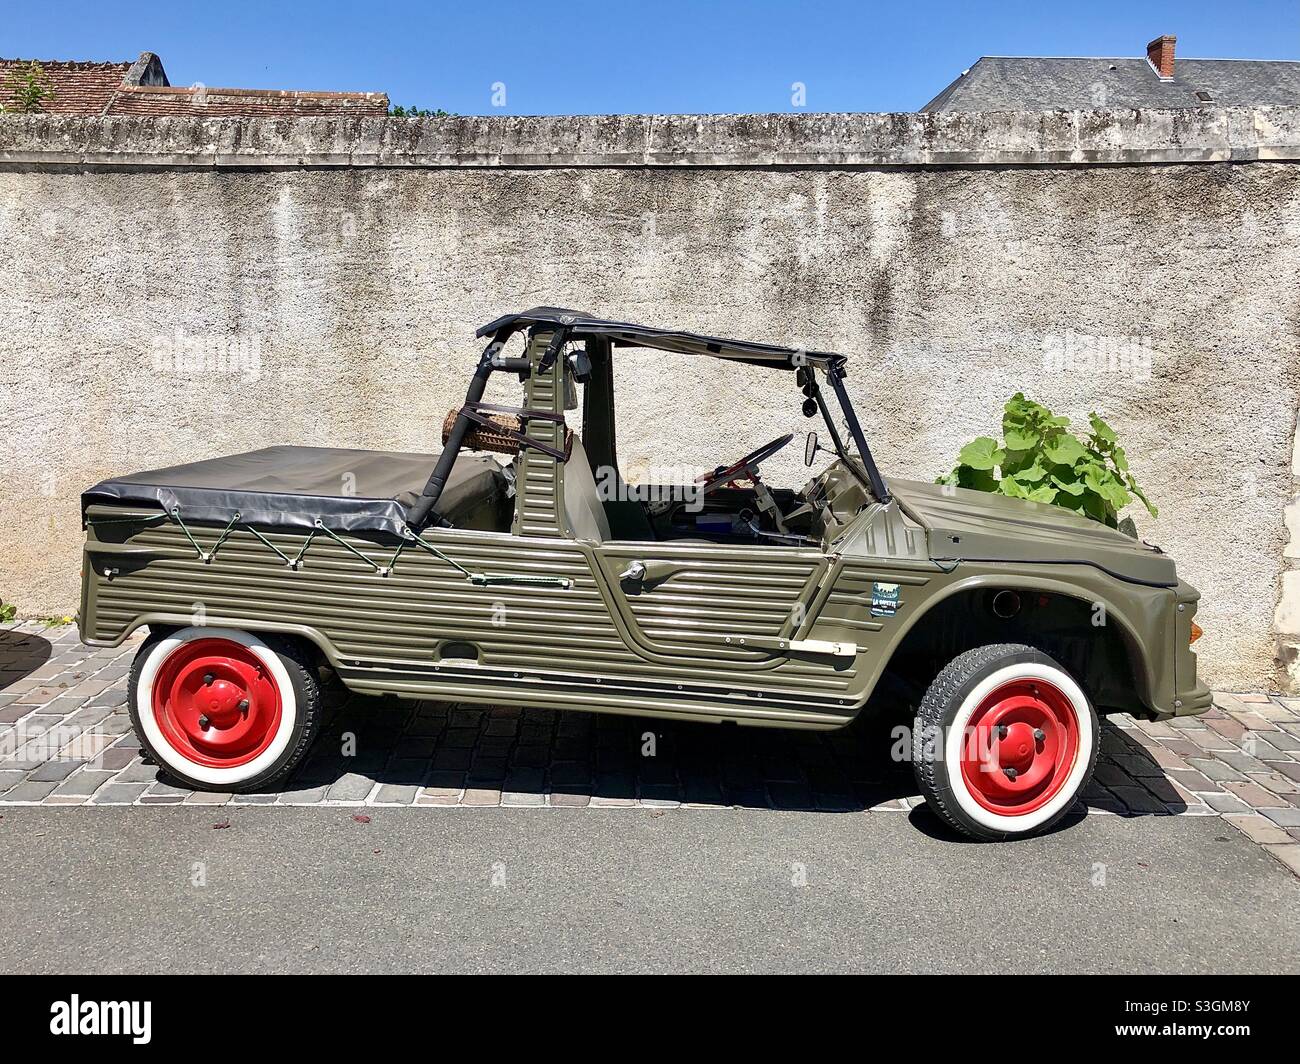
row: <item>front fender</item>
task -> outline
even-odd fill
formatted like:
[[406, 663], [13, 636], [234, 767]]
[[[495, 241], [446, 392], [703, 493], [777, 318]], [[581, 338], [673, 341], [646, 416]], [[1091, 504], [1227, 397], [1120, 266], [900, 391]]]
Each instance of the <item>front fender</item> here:
[[1060, 565], [1044, 566], [1044, 572], [1025, 573], [1025, 563], [962, 563], [955, 571], [943, 572], [913, 592], [895, 622], [884, 629], [887, 639], [874, 656], [874, 672], [864, 694], [863, 705], [904, 640], [942, 605], [959, 595], [987, 589], [1008, 589], [1054, 595], [1072, 599], [1087, 607], [1089, 619], [1101, 618], [1096, 627], [1109, 627], [1118, 632], [1133, 672], [1135, 700], [1152, 713], [1169, 713], [1174, 711], [1175, 679], [1171, 631], [1176, 609], [1175, 590], [1127, 583], [1085, 566], [1075, 573]]

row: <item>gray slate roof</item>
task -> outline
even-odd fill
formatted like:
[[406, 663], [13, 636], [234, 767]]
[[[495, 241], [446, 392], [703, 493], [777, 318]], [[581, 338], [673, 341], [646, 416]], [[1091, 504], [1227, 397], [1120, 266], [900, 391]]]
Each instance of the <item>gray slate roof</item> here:
[[[1082, 110], [1108, 108], [1176, 108], [1206, 106], [1224, 107], [1278, 105], [1300, 105], [1300, 61], [1176, 59], [1174, 79], [1163, 82], [1146, 59], [1119, 58], [983, 57], [920, 110], [926, 111]], [[1197, 90], [1210, 93], [1209, 101], [1198, 100]]]

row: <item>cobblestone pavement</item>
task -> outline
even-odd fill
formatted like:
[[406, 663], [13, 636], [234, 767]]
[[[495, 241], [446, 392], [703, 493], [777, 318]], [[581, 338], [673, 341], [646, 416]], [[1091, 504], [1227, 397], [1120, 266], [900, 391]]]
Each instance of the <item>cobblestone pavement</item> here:
[[[906, 812], [919, 803], [909, 765], [891, 759], [893, 721], [877, 718], [838, 732], [819, 733], [687, 724], [615, 716], [358, 697], [338, 687], [328, 688], [324, 729], [308, 758], [281, 792], [238, 795], [195, 792], [173, 785], [142, 757], [126, 711], [126, 676], [141, 634], [114, 650], [82, 646], [74, 628], [12, 623], [0, 627], [0, 805], [240, 805], [632, 807], [728, 806], [872, 813]], [[1096, 775], [1084, 803], [1089, 814], [1132, 816], [1220, 816], [1300, 876], [1300, 700], [1273, 695], [1216, 693], [1214, 708], [1204, 716], [1153, 723], [1116, 715], [1105, 720]]]

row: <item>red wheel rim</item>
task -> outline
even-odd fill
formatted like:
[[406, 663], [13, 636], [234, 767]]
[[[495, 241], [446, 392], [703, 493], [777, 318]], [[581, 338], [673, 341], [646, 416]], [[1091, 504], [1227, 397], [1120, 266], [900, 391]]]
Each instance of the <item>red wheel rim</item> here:
[[200, 638], [179, 645], [169, 653], [159, 668], [153, 684], [152, 711], [165, 740], [186, 759], [210, 768], [234, 768], [251, 762], [268, 748], [280, 727], [283, 706], [278, 686], [264, 662], [249, 647], [225, 638]]
[[962, 778], [971, 796], [985, 809], [1004, 816], [1022, 816], [1040, 809], [1058, 795], [1074, 768], [1080, 745], [1078, 716], [1073, 703], [1059, 688], [1041, 679], [1027, 678], [1006, 682], [987, 694], [970, 718], [963, 739], [961, 764]]

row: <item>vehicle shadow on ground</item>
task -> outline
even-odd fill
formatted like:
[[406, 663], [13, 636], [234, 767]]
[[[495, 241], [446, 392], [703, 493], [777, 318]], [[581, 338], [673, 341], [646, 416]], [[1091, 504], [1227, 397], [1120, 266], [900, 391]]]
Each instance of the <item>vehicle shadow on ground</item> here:
[[0, 631], [0, 692], [38, 669], [50, 659], [52, 652], [51, 642], [39, 635], [7, 629]]
[[915, 793], [910, 764], [891, 759], [891, 723], [877, 715], [834, 733], [739, 727], [565, 711], [467, 706], [356, 696], [334, 690], [320, 736], [308, 758], [285, 786], [286, 790], [328, 786], [351, 774], [391, 786], [476, 791], [487, 797], [494, 791], [527, 802], [580, 805], [584, 798], [621, 802], [710, 804], [798, 810], [859, 811]]
[[[678, 803], [854, 813], [878, 807], [906, 809], [918, 793], [910, 761], [910, 716], [905, 707], [874, 707], [847, 728], [829, 732], [741, 727], [564, 711], [466, 706], [357, 696], [335, 688], [328, 699], [326, 720], [313, 751], [285, 787], [286, 792], [328, 787], [333, 798], [340, 780], [371, 781], [392, 788], [375, 798], [408, 804], [412, 788], [445, 800], [460, 789], [482, 804], [495, 804], [494, 795], [514, 804], [583, 805], [594, 799], [604, 803]], [[1125, 815], [1167, 814], [1183, 811], [1180, 797], [1145, 749], [1110, 722], [1103, 722], [1098, 778], [1084, 797], [1090, 806]], [[914, 813], [918, 828], [942, 837], [955, 837], [929, 810]]]

